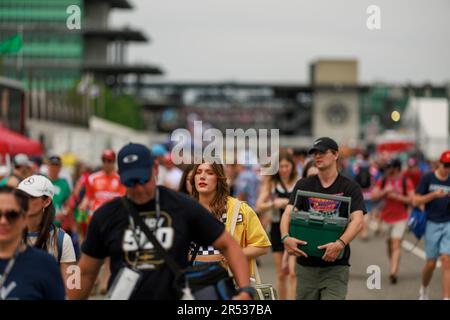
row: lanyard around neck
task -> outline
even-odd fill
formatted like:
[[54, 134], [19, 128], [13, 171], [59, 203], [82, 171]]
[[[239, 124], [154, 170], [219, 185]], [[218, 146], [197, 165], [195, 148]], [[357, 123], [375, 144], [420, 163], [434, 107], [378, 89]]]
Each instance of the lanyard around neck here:
[[[7, 278], [12, 270], [17, 259], [17, 258], [21, 252], [22, 243], [20, 243], [17, 248], [13, 256], [9, 261], [0, 279], [0, 291], [2, 290]], [[1, 294], [0, 297], [1, 299]]]
[[[149, 229], [153, 232], [155, 232], [158, 227], [158, 225], [160, 218], [160, 204], [159, 189], [160, 188], [156, 187], [155, 192], [155, 200], [156, 218], [155, 227]], [[140, 242], [136, 232], [136, 225], [131, 215], [129, 215], [129, 221], [132, 229], [133, 235], [134, 238], [138, 246], [139, 250], [141, 250]]]

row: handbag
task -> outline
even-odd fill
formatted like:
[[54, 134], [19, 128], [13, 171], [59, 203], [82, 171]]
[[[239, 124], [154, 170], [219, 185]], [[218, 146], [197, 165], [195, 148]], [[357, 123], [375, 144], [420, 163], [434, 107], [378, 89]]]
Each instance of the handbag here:
[[[220, 265], [208, 264], [194, 266], [190, 266], [184, 269], [180, 268], [171, 255], [164, 249], [144, 222], [134, 207], [130, 205], [126, 197], [122, 197], [121, 199], [124, 206], [135, 222], [140, 228], [147, 238], [153, 245], [155, 250], [161, 255], [175, 276], [174, 282], [174, 286], [180, 299], [215, 300], [230, 300], [236, 293], [236, 289], [233, 282], [226, 269]], [[160, 211], [159, 198], [159, 191], [157, 187], [155, 190], [155, 201], [157, 216]]]
[[418, 208], [413, 208], [413, 209], [410, 215], [407, 223], [409, 231], [413, 233], [417, 239], [417, 241], [421, 239], [425, 232], [427, 219], [427, 212], [423, 211]]
[[255, 259], [253, 259], [253, 267], [255, 278], [255, 283], [251, 285], [256, 289], [257, 295], [253, 298], [256, 300], [278, 300], [278, 295], [276, 290], [273, 286], [272, 284], [266, 283], [262, 283], [257, 264]]
[[183, 292], [182, 300], [230, 300], [236, 293], [236, 289], [233, 280], [229, 275], [227, 270], [219, 264], [203, 264], [187, 267], [183, 272], [180, 278], [179, 276], [176, 284], [177, 288]]
[[[257, 264], [255, 259], [251, 259], [255, 277], [255, 282], [250, 284], [255, 288], [257, 295], [252, 298], [255, 300], [277, 300], [278, 296], [276, 290], [272, 284], [264, 284], [262, 283]], [[235, 229], [241, 202], [239, 200], [234, 207], [233, 212], [232, 221], [230, 227], [230, 235], [234, 236]]]

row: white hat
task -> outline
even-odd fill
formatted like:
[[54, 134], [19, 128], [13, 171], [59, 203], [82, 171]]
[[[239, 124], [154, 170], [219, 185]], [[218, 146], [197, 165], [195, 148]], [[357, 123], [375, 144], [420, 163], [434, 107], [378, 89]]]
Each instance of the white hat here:
[[21, 154], [17, 154], [14, 158], [14, 164], [17, 166], [26, 166], [31, 167], [33, 164], [29, 159], [27, 155], [25, 154], [19, 153]]
[[47, 177], [40, 175], [33, 175], [20, 182], [17, 189], [21, 190], [31, 196], [34, 197], [49, 196], [47, 197], [53, 198], [55, 192], [55, 188], [51, 182]]

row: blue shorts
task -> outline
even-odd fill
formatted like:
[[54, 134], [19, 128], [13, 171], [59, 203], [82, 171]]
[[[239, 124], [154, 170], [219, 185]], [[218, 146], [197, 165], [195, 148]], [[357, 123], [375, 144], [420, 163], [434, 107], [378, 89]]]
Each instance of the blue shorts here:
[[427, 221], [425, 233], [425, 248], [426, 256], [428, 260], [432, 260], [437, 259], [440, 255], [445, 254], [450, 255], [450, 221], [441, 223], [431, 222], [433, 221]]
[[364, 203], [368, 214], [372, 211], [372, 208], [373, 204], [372, 200], [368, 199], [367, 199], [363, 201], [365, 202]]

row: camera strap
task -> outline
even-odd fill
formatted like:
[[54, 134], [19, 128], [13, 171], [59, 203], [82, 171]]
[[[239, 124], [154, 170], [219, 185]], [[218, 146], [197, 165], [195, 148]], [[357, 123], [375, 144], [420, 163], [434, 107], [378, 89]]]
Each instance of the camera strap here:
[[[140, 227], [141, 230], [145, 235], [149, 241], [153, 244], [154, 248], [163, 258], [169, 267], [175, 275], [176, 278], [179, 278], [183, 273], [178, 265], [173, 258], [162, 246], [156, 238], [149, 228], [145, 223], [133, 205], [131, 205], [129, 201], [125, 196], [121, 198], [122, 203], [126, 209], [133, 219], [136, 225]], [[160, 213], [159, 194], [159, 190], [157, 187], [155, 190], [155, 197], [157, 216], [159, 217]]]

